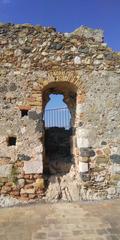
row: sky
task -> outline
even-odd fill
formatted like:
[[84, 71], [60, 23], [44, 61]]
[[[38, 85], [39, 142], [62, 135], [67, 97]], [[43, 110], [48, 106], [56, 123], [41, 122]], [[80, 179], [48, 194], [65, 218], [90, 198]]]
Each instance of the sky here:
[[0, 22], [24, 23], [28, 23], [37, 24], [44, 26], [52, 26], [56, 27], [57, 31], [62, 32], [70, 32], [82, 25], [85, 25], [94, 29], [99, 28], [103, 29], [105, 33], [105, 42], [116, 51], [120, 51], [120, 0], [0, 0]]
[[17, 23], [21, 24], [22, 23], [30, 23], [34, 25], [51, 26], [55, 27], [59, 32], [71, 32], [82, 25], [84, 25], [93, 28], [93, 29], [100, 28], [104, 30], [105, 37], [105, 41], [108, 45], [110, 47], [115, 51], [120, 51], [120, 0], [0, 0], [0, 22], [6, 22]]
[[55, 109], [60, 108], [67, 108], [67, 106], [63, 101], [64, 98], [62, 94], [57, 94], [59, 95], [54, 94], [50, 94], [49, 98], [50, 96], [50, 100], [46, 105], [46, 109], [51, 109], [51, 108]]

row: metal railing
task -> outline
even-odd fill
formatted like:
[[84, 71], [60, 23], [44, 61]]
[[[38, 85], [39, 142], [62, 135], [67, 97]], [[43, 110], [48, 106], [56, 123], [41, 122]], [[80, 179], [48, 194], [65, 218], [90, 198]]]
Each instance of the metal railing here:
[[56, 109], [49, 109], [45, 110], [43, 119], [45, 123], [45, 127], [47, 128], [54, 127], [64, 127], [65, 129], [69, 129], [70, 127], [70, 121], [71, 117], [70, 112], [68, 108], [60, 108]]

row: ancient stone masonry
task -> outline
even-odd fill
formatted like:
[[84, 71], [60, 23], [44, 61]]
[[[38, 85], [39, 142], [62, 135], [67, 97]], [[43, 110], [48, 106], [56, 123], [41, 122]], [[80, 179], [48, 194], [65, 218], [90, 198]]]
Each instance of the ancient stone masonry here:
[[[46, 201], [56, 201], [60, 199], [68, 201], [92, 200], [116, 198], [120, 196], [120, 53], [114, 52], [104, 42], [102, 30], [93, 30], [86, 27], [81, 27], [72, 33], [58, 33], [54, 28], [50, 27], [33, 26], [26, 24], [21, 25], [5, 24], [0, 24], [0, 192], [1, 196], [5, 196], [13, 197], [19, 200], [42, 199]], [[45, 148], [45, 130], [43, 118], [44, 109], [51, 93], [60, 94], [64, 94], [64, 100], [68, 107], [71, 113], [70, 143], [71, 161], [65, 171], [52, 174], [48, 177], [46, 171], [46, 164], [49, 169], [49, 159], [47, 159]]]

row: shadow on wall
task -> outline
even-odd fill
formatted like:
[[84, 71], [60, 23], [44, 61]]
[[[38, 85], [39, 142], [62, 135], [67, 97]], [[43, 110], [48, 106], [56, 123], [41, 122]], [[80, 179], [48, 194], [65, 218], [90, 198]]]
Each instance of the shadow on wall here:
[[63, 175], [69, 172], [71, 167], [72, 161], [72, 157], [70, 151], [70, 143], [71, 129], [66, 130], [65, 128], [52, 127], [45, 130], [45, 153], [48, 165], [46, 171], [51, 175], [55, 174], [56, 175], [58, 174]]

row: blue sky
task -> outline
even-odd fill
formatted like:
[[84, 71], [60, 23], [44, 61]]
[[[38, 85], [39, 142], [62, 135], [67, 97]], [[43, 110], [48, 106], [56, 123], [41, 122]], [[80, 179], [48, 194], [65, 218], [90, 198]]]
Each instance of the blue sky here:
[[70, 32], [77, 28], [81, 25], [85, 25], [92, 28], [100, 28], [104, 30], [105, 34], [105, 42], [107, 42], [109, 46], [113, 48], [114, 51], [120, 51], [120, 0], [0, 0], [0, 22], [24, 23], [28, 23], [37, 24], [44, 26], [52, 26], [56, 27], [57, 31], [64, 32]]
[[67, 105], [63, 102], [63, 95], [58, 94], [60, 95], [51, 94], [50, 97], [50, 101], [47, 103], [46, 108], [47, 109], [49, 109], [54, 108], [52, 109], [60, 108], [64, 108], [65, 107], [66, 109]]
[[65, 32], [70, 32], [81, 25], [86, 25], [92, 28], [102, 28], [105, 32], [105, 40], [108, 44], [111, 47], [115, 50], [120, 51], [120, 0], [0, 0], [0, 22], [26, 23], [37, 24], [45, 26], [51, 26], [51, 25], [56, 27], [58, 31]]

